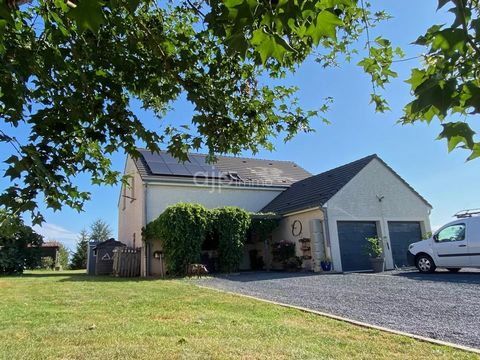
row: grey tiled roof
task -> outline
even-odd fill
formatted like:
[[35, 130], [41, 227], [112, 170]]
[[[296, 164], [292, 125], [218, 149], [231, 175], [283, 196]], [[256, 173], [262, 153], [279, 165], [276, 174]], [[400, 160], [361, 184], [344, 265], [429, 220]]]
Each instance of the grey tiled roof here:
[[[217, 156], [217, 162], [212, 165], [223, 173], [234, 172], [243, 180], [238, 182], [238, 185], [273, 186], [289, 187], [292, 184], [313, 175], [295, 163], [290, 161], [285, 161], [258, 159], [241, 157], [221, 156]], [[148, 165], [148, 163], [142, 155], [138, 159], [134, 160], [141, 177], [146, 181], [151, 180], [174, 178], [189, 178], [189, 176], [174, 175], [157, 175], [152, 172]], [[141, 155], [149, 151], [142, 149], [138, 149]], [[197, 154], [191, 154], [197, 157], [207, 155]]]
[[349, 182], [368, 164], [374, 159], [378, 159], [381, 162], [397, 177], [403, 182], [429, 206], [432, 206], [422, 197], [392, 169], [375, 154], [374, 154], [322, 173], [305, 179], [294, 184], [279, 195], [263, 208], [261, 212], [273, 212], [281, 214], [322, 206], [338, 192]]

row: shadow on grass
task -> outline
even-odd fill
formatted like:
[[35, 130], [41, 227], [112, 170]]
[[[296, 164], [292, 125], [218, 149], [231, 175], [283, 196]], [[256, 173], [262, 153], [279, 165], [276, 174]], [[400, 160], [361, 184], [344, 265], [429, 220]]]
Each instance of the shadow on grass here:
[[305, 277], [316, 276], [325, 276], [326, 274], [320, 275], [316, 273], [308, 272], [258, 271], [252, 271], [227, 274], [213, 273], [206, 277], [199, 278], [195, 277], [168, 277], [164, 278], [156, 277], [141, 277], [125, 278], [108, 275], [89, 275], [84, 272], [65, 271], [61, 272], [41, 272], [31, 271], [20, 275], [4, 276], [0, 276], [0, 278], [9, 278], [44, 279], [49, 278], [56, 281], [63, 282], [133, 282], [148, 281], [171, 280], [199, 280], [213, 278], [219, 278], [226, 279], [230, 281], [241, 282], [246, 282], [263, 281]]
[[37, 279], [44, 279], [48, 278], [53, 279], [58, 278], [58, 282], [134, 282], [147, 281], [170, 280], [166, 278], [165, 279], [156, 277], [146, 277], [148, 278], [140, 277], [125, 278], [106, 275], [87, 275], [86, 273], [58, 272], [51, 272], [29, 272], [19, 275], [4, 276], [0, 276], [0, 278], [14, 278]]

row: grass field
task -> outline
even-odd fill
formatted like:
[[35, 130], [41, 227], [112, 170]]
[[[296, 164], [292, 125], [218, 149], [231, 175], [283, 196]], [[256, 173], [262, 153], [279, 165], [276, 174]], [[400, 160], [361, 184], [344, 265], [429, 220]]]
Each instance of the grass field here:
[[0, 277], [0, 358], [5, 359], [228, 359], [417, 359], [478, 359], [476, 355], [446, 347], [416, 341], [409, 338], [362, 328], [326, 318], [253, 300], [199, 288], [187, 281], [177, 280], [125, 280], [106, 277], [89, 277], [78, 272], [34, 272], [20, 277]]

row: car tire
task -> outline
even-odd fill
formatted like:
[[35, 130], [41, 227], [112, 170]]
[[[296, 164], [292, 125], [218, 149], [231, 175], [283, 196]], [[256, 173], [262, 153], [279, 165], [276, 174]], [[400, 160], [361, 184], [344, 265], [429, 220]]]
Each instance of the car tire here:
[[422, 254], [417, 256], [415, 264], [420, 273], [432, 273], [436, 270], [436, 266], [433, 260], [430, 256], [425, 254]]
[[448, 271], [452, 273], [456, 273], [460, 271], [462, 269], [460, 268], [447, 268]]

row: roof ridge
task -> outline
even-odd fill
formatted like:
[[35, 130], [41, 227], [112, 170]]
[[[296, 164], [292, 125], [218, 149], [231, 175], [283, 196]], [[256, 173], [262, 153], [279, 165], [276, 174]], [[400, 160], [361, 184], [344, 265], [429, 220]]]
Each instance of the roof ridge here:
[[[320, 207], [327, 202], [367, 166], [374, 159], [379, 158], [377, 154], [372, 154], [318, 174], [309, 177], [293, 183], [290, 188], [281, 193], [261, 210], [265, 212], [270, 211], [283, 213], [288, 210], [303, 210], [308, 204], [317, 203]], [[315, 186], [315, 191], [304, 194], [299, 195], [297, 191], [304, 191], [302, 186]], [[334, 173], [339, 173], [339, 176], [330, 176]], [[323, 182], [321, 184], [317, 183], [319, 179]]]
[[331, 172], [337, 171], [342, 168], [346, 168], [355, 164], [358, 163], [365, 161], [370, 158], [370, 159], [365, 165], [365, 166], [372, 160], [376, 158], [379, 159], [378, 155], [376, 154], [372, 154], [359, 159], [358, 159], [342, 165], [336, 167], [322, 172], [311, 176], [307, 178], [298, 181], [292, 184], [292, 186], [295, 185], [302, 183], [302, 182], [310, 180], [314, 178], [319, 177], [323, 175], [326, 175]]
[[364, 157], [350, 162], [325, 171], [315, 175], [313, 176], [318, 176], [326, 173], [335, 171], [341, 168], [350, 166], [356, 163], [359, 163], [367, 160], [368, 159], [372, 160], [376, 158], [378, 159], [380, 157], [376, 154], [372, 154]]
[[[228, 155], [221, 154], [215, 156], [220, 156], [226, 158], [244, 159], [248, 160], [269, 161], [281, 162], [286, 163], [290, 163], [294, 164], [298, 166], [298, 165], [295, 161], [291, 160], [278, 160], [261, 158], [249, 157], [244, 156]], [[187, 154], [192, 155], [198, 155], [207, 156], [210, 154], [202, 153], [187, 152]], [[150, 151], [149, 149], [143, 148], [138, 148], [137, 146], [136, 150], [140, 151], [144, 150], [145, 151]], [[160, 152], [167, 153], [169, 152], [165, 150], [160, 150]]]

